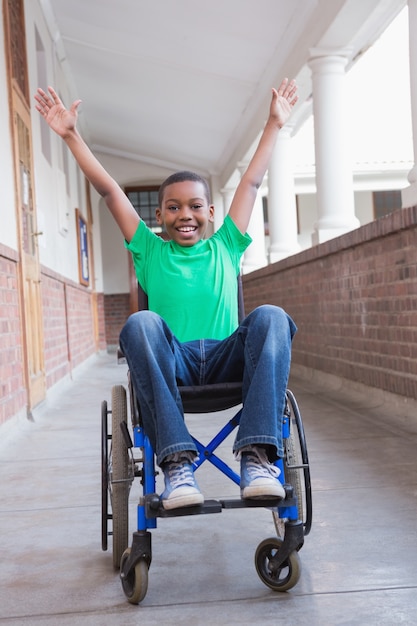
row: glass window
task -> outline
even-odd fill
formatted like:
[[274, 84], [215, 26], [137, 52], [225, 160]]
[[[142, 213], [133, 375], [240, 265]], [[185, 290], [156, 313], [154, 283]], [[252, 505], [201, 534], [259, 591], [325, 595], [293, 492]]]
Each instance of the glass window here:
[[388, 190], [386, 191], [381, 191], [373, 192], [374, 215], [374, 219], [377, 219], [393, 212], [393, 211], [402, 207], [401, 192], [400, 190]]
[[125, 192], [135, 209], [146, 224], [154, 233], [162, 233], [162, 227], [158, 225], [156, 220], [155, 211], [158, 206], [158, 186], [154, 186], [150, 187], [126, 187]]

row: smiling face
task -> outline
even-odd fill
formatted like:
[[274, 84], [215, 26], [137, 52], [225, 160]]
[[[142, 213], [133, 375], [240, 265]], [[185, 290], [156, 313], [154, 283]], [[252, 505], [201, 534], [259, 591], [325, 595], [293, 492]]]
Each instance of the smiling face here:
[[204, 186], [201, 182], [186, 180], [168, 185], [164, 190], [161, 205], [156, 211], [157, 224], [163, 225], [170, 239], [182, 246], [193, 246], [204, 237], [209, 223], [214, 221], [214, 207], [208, 203]]

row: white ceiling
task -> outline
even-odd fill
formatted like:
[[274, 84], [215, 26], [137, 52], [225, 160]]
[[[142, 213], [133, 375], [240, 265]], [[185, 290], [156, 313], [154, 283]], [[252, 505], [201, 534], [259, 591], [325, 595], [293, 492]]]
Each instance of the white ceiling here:
[[405, 4], [405, 0], [99, 0], [40, 0], [66, 70], [73, 97], [83, 100], [80, 124], [91, 147], [98, 153], [128, 158], [137, 163], [137, 183], [141, 182], [141, 163], [148, 179], [150, 165], [158, 179], [158, 169], [192, 169], [207, 176], [218, 175], [221, 184], [225, 184], [256, 138], [267, 114], [271, 87], [277, 85], [283, 76], [297, 76], [300, 92], [300, 101], [295, 116], [303, 117], [306, 109], [305, 102], [311, 94], [310, 71], [306, 65], [311, 47], [350, 48], [352, 60], [369, 46]]

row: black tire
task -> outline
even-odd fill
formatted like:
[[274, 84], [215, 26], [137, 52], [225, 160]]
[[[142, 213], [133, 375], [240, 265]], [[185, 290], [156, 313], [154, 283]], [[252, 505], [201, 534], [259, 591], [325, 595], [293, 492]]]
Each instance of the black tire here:
[[[136, 564], [134, 568], [127, 577], [122, 579], [122, 588], [129, 602], [133, 604], [138, 604], [143, 600], [146, 595], [148, 587], [148, 565], [145, 559], [140, 559]], [[123, 565], [130, 555], [130, 548], [127, 548], [122, 556], [120, 567], [122, 569]]]
[[108, 546], [108, 521], [109, 517], [108, 508], [109, 481], [108, 474], [109, 463], [108, 462], [108, 413], [107, 402], [103, 400], [101, 407], [101, 536], [102, 550], [107, 552]]
[[311, 529], [312, 521], [312, 498], [311, 479], [307, 447], [303, 423], [299, 409], [293, 393], [287, 389], [287, 400], [291, 415], [290, 436], [284, 443], [286, 453], [285, 472], [286, 481], [294, 487], [294, 493], [298, 498], [299, 518], [303, 521], [304, 531], [304, 535], [308, 535]]
[[273, 590], [283, 592], [293, 588], [297, 583], [301, 574], [301, 564], [298, 553], [294, 550], [279, 568], [274, 567], [273, 557], [278, 553], [282, 546], [283, 542], [279, 537], [272, 537], [261, 542], [258, 547], [255, 556], [255, 565], [258, 574], [263, 583]]
[[121, 385], [117, 385], [112, 388], [112, 437], [110, 465], [110, 469], [111, 483], [110, 488], [112, 509], [113, 533], [113, 565], [117, 570], [120, 566], [121, 558], [128, 545], [128, 503], [130, 487], [128, 469], [128, 452], [121, 428], [121, 422], [127, 423], [127, 410], [126, 389]]

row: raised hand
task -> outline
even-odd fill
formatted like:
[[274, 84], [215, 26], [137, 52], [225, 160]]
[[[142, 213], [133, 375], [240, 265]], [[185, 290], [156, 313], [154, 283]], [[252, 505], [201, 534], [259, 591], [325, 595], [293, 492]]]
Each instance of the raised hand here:
[[293, 108], [298, 99], [297, 87], [294, 79], [290, 81], [286, 78], [284, 78], [281, 83], [278, 89], [272, 89], [272, 99], [270, 109], [270, 116], [275, 119], [280, 128], [284, 125], [290, 116]]
[[66, 109], [55, 91], [52, 87], [48, 87], [49, 95], [39, 87], [34, 97], [37, 103], [35, 106], [36, 110], [41, 114], [50, 127], [54, 131], [63, 138], [76, 128], [77, 110], [81, 100], [74, 101], [69, 110]]
[[39, 88], [34, 96], [36, 101], [35, 107], [51, 128], [63, 139], [75, 158], [83, 173], [97, 191], [104, 199], [126, 240], [131, 241], [137, 228], [140, 218], [124, 192], [118, 184], [104, 168], [89, 148], [76, 128], [77, 112], [81, 100], [74, 101], [70, 108], [67, 110], [53, 88], [48, 86], [48, 93]]

